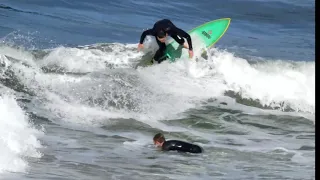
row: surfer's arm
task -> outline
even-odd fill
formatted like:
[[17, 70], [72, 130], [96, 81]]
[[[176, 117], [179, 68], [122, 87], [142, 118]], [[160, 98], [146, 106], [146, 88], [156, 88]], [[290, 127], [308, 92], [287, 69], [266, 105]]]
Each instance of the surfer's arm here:
[[182, 37], [186, 38], [187, 42], [188, 42], [189, 50], [193, 51], [191, 50], [193, 50], [191, 37], [188, 33], [181, 29], [177, 28], [175, 28], [175, 30], [180, 37]]
[[140, 38], [140, 44], [143, 44], [143, 42], [146, 36], [149, 35], [153, 35], [153, 29], [148, 29], [146, 30], [142, 33], [142, 34]]

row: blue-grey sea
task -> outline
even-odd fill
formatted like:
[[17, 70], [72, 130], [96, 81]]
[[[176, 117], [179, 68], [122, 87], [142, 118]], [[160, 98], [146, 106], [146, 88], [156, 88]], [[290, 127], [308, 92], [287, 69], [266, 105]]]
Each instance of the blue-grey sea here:
[[[144, 179], [157, 180], [211, 180], [216, 179], [233, 180], [270, 179], [315, 180], [315, 0], [198, 0], [171, 1], [139, 0], [0, 0], [0, 179], [83, 180], [139, 180]], [[158, 46], [153, 36], [148, 36], [144, 42], [144, 49], [137, 52], [137, 46], [142, 32], [164, 17], [170, 19], [176, 26], [187, 31], [206, 22], [221, 18], [231, 18], [230, 26], [222, 38], [202, 56], [195, 60], [181, 58], [173, 63], [166, 61], [160, 64], [149, 66], [141, 65], [153, 55]], [[152, 137], [161, 131], [167, 139], [176, 139], [200, 145], [205, 151], [201, 154], [180, 153], [174, 151], [162, 152], [153, 145]], [[195, 41], [193, 47], [200, 46]]]

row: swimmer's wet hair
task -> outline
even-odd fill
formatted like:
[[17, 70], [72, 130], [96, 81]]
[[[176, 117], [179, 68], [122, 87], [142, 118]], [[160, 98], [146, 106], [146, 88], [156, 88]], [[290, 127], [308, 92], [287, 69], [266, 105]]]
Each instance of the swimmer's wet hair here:
[[165, 141], [165, 137], [164, 136], [162, 133], [158, 133], [154, 136], [153, 140], [161, 143]]

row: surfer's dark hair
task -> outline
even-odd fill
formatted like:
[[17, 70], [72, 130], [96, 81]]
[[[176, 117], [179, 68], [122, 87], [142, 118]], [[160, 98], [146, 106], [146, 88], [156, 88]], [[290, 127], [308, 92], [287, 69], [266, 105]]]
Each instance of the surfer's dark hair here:
[[166, 32], [162, 29], [157, 32], [157, 37], [162, 38], [166, 36]]
[[164, 136], [162, 133], [158, 133], [154, 136], [153, 140], [161, 143], [165, 141], [165, 137]]

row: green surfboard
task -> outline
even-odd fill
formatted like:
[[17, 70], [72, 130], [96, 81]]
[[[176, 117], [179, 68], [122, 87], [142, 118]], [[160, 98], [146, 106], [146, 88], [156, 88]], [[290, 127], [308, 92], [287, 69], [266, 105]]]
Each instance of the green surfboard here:
[[[220, 19], [214, 20], [203, 24], [193, 29], [188, 32], [191, 37], [192, 41], [194, 56], [196, 57], [200, 55], [203, 51], [205, 48], [209, 48], [219, 41], [220, 39], [224, 34], [228, 28], [231, 21], [231, 18], [222, 18]], [[189, 56], [188, 49], [184, 48], [180, 45], [174, 40], [170, 39], [171, 40], [165, 43], [167, 44], [165, 56], [167, 56], [169, 60], [169, 61], [173, 62], [177, 59], [182, 58], [188, 58]], [[184, 42], [187, 43], [187, 41]]]

